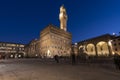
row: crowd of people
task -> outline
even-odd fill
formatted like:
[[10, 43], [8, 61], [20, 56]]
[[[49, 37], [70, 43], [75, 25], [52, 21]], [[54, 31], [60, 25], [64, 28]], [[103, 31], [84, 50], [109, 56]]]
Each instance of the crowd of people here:
[[[75, 54], [72, 54], [71, 57], [71, 62], [74, 66], [76, 63], [76, 58]], [[59, 64], [59, 60], [62, 59], [57, 55], [55, 55], [54, 58], [57, 64], [58, 62]], [[64, 56], [64, 58], [65, 58], [65, 57]]]
[[[70, 59], [72, 65], [74, 65], [78, 63], [79, 62], [90, 63], [94, 63], [91, 61], [95, 61], [99, 63], [101, 61], [104, 61], [104, 59], [102, 57], [99, 61], [98, 59], [99, 58], [91, 57], [87, 56], [89, 55], [82, 55], [76, 56], [73, 52], [69, 58], [63, 57], [61, 57], [65, 59], [64, 60], [68, 59], [66, 60]], [[120, 55], [119, 55], [116, 53], [115, 53], [112, 59], [114, 63], [116, 69], [119, 70], [120, 70]], [[56, 55], [55, 54], [54, 59], [56, 62], [57, 63], [59, 63], [61, 58], [60, 56]], [[0, 54], [0, 59], [3, 59], [4, 57], [5, 56], [1, 56]], [[96, 61], [97, 59], [98, 61]], [[103, 60], [102, 60], [102, 59], [103, 59]]]
[[[116, 69], [119, 70], [120, 70], [120, 55], [116, 54], [114, 54], [113, 59], [114, 64]], [[72, 65], [74, 65], [78, 62], [78, 55], [77, 57], [74, 53], [70, 55], [72, 56], [70, 57]], [[54, 58], [57, 64], [58, 63], [59, 63], [61, 58], [57, 55], [55, 55]], [[89, 60], [92, 58], [85, 57], [81, 57], [83, 58], [79, 57], [80, 58], [82, 59], [80, 60], [86, 60], [83, 62], [91, 62]], [[93, 57], [92, 59], [94, 60]], [[84, 58], [86, 59], [83, 59]], [[95, 60], [96, 60], [96, 59], [95, 58]]]

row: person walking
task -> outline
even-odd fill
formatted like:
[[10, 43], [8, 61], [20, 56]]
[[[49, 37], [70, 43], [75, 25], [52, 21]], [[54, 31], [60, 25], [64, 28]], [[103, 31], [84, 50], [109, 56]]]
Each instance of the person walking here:
[[76, 63], [75, 54], [73, 52], [71, 56], [72, 58], [72, 65], [75, 65]]
[[54, 58], [57, 64], [58, 62], [59, 64], [59, 59], [58, 55], [55, 55]]
[[120, 55], [118, 55], [118, 68], [120, 71]]
[[120, 57], [116, 52], [114, 55], [114, 63], [117, 70], [120, 70]]

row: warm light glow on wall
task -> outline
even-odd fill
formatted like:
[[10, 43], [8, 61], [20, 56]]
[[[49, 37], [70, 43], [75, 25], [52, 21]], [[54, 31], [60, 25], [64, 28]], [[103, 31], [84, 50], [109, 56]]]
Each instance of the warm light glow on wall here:
[[97, 49], [98, 55], [109, 55], [109, 51], [108, 46], [107, 44], [109, 44], [103, 41], [99, 42], [97, 45]]
[[48, 50], [47, 53], [47, 57], [51, 57], [50, 50]]
[[87, 48], [87, 51], [86, 51], [88, 55], [96, 55], [95, 49], [95, 45], [91, 43], [89, 44], [88, 44], [86, 48]]
[[80, 47], [79, 45], [79, 49], [84, 47], [82, 46], [82, 44]]
[[112, 40], [109, 40], [108, 42], [109, 46], [112, 46]]
[[114, 40], [109, 40], [108, 43], [111, 49], [113, 56], [115, 54], [113, 50], [112, 41]]

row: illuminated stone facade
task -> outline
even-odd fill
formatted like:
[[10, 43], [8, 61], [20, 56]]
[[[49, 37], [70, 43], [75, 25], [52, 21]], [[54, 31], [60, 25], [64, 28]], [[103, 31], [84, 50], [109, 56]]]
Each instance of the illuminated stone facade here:
[[37, 39], [33, 39], [35, 40], [30, 41], [30, 43], [26, 45], [25, 46], [26, 57], [33, 57], [31, 58], [35, 57], [39, 57], [40, 54], [39, 53], [38, 49], [39, 49], [38, 45], [38, 41], [40, 40]]
[[112, 44], [112, 48], [113, 52], [119, 54], [120, 56], [120, 36], [117, 36], [112, 39], [114, 40], [111, 40]]
[[70, 56], [71, 52], [72, 41], [72, 37], [71, 33], [67, 32], [67, 17], [66, 10], [63, 5], [62, 7], [61, 5], [60, 10], [59, 18], [60, 22], [60, 28], [57, 27], [53, 25], [49, 25], [44, 29], [40, 32], [40, 38], [37, 40], [35, 40], [31, 41], [27, 46], [26, 44], [25, 51], [26, 52], [28, 57], [33, 57], [37, 55], [38, 56], [52, 58], [55, 56], [53, 55], [64, 56]]
[[25, 56], [24, 47], [26, 45], [22, 44], [12, 43], [4, 42], [0, 42], [0, 58], [17, 58], [24, 57]]
[[53, 25], [49, 25], [44, 29], [40, 32], [40, 38], [37, 40], [35, 40], [31, 41], [27, 46], [26, 44], [25, 50], [28, 56], [33, 57], [41, 56], [42, 57], [51, 57], [51, 59], [54, 55], [63, 56], [70, 56], [72, 52], [73, 53], [77, 55], [84, 54], [86, 54], [90, 56], [111, 56], [115, 54], [113, 53], [117, 53], [120, 54], [120, 37], [115, 37], [115, 35], [113, 35], [107, 34], [103, 35], [93, 38], [82, 41], [79, 42], [72, 45], [72, 34], [68, 32], [67, 31], [67, 22], [68, 18], [66, 10], [64, 6], [61, 6], [60, 9], [59, 17], [60, 23], [60, 28], [57, 27]]
[[108, 34], [104, 34], [106, 35], [103, 35], [93, 38], [78, 42], [78, 54], [86, 53], [87, 55], [92, 56], [109, 56], [114, 54], [112, 43], [111, 40], [112, 42], [112, 40], [115, 36]]
[[72, 41], [71, 42], [72, 38], [72, 35], [70, 33], [58, 28], [59, 27], [57, 27], [53, 25], [48, 25], [45, 29], [41, 31], [40, 36], [40, 52], [42, 57], [51, 57], [51, 59], [54, 55], [63, 56], [70, 56], [71, 51], [71, 47]]
[[65, 7], [62, 5], [60, 8], [59, 21], [60, 19], [60, 29], [64, 29], [62, 30], [67, 31], [67, 17], [68, 19]]

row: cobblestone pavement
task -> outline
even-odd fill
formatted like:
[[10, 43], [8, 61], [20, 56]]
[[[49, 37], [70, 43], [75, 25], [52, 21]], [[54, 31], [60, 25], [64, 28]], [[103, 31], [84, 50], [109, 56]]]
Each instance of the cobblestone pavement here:
[[69, 63], [59, 63], [57, 64], [54, 60], [50, 60], [34, 59], [10, 59], [8, 60], [0, 60], [0, 80], [120, 80], [120, 71], [118, 71], [113, 68], [100, 67], [100, 65], [98, 66], [95, 65], [85, 64], [72, 65]]

